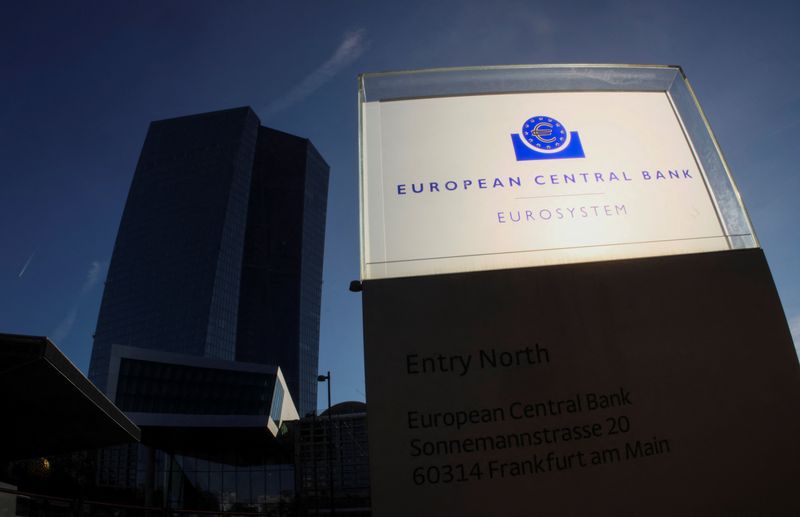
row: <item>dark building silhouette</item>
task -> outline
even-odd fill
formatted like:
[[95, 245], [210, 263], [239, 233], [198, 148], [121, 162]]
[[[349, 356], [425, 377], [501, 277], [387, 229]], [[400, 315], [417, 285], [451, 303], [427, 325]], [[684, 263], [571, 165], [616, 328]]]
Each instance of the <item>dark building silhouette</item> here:
[[316, 410], [319, 321], [325, 221], [329, 167], [308, 140], [261, 126], [256, 114], [247, 107], [152, 122], [142, 149], [118, 231], [101, 304], [89, 372], [90, 379], [142, 429], [142, 444], [100, 449], [97, 458], [97, 485], [126, 492], [141, 504], [203, 510], [267, 511], [278, 516], [293, 512], [295, 488], [294, 459], [285, 421]]
[[367, 404], [360, 402], [351, 401], [336, 404], [319, 416], [306, 417], [291, 424], [295, 439], [295, 469], [297, 481], [297, 505], [301, 514], [330, 513], [332, 509], [337, 515], [370, 515], [370, 496], [369, 463], [366, 421]]
[[148, 130], [122, 217], [103, 294], [88, 377], [107, 394], [120, 373], [112, 364], [113, 346], [143, 349], [217, 360], [264, 364], [279, 367], [301, 416], [316, 408], [319, 319], [328, 177], [328, 166], [308, 140], [263, 127], [254, 112], [247, 107], [152, 122]]
[[328, 166], [319, 154], [307, 140], [261, 126], [258, 132], [245, 236], [237, 330], [236, 360], [279, 365], [302, 416], [315, 410], [317, 398], [318, 351], [324, 236], [328, 182]]

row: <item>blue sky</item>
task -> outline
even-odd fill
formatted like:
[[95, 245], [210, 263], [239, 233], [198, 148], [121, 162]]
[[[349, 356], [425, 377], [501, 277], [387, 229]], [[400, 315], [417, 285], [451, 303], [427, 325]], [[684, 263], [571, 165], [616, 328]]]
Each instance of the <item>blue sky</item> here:
[[151, 120], [251, 104], [265, 125], [310, 138], [331, 165], [320, 349], [320, 371], [333, 370], [333, 401], [364, 398], [360, 296], [347, 291], [349, 281], [358, 277], [357, 73], [362, 72], [433, 67], [530, 63], [653, 63], [681, 65], [691, 81], [735, 177], [771, 267], [796, 343], [800, 341], [800, 248], [796, 226], [800, 218], [800, 174], [797, 164], [800, 118], [800, 9], [796, 2], [534, 2], [512, 1], [476, 2], [210, 2], [177, 0], [168, 2], [16, 2], [5, 6], [0, 25], [0, 326], [0, 331], [50, 336], [79, 368], [86, 372], [102, 288], [122, 210], [148, 124]]

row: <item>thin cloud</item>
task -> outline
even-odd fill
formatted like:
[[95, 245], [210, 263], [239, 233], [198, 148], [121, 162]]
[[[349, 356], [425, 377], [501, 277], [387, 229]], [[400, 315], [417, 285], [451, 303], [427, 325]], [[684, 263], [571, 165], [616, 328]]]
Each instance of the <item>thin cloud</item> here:
[[93, 261], [87, 274], [86, 279], [81, 289], [81, 294], [87, 293], [97, 284], [99, 280], [101, 275], [104, 271], [107, 263], [98, 261]]
[[23, 266], [18, 275], [18, 278], [21, 278], [27, 269], [37, 251], [33, 251]]
[[108, 262], [93, 261], [90, 265], [83, 283], [76, 299], [71, 308], [66, 315], [52, 331], [49, 336], [51, 340], [57, 344], [69, 335], [77, 319], [78, 312], [78, 308], [82, 300], [98, 283], [107, 266]]
[[296, 104], [312, 94], [330, 80], [343, 69], [357, 60], [367, 50], [366, 33], [365, 28], [345, 33], [341, 42], [330, 58], [291, 89], [288, 93], [274, 101], [265, 109], [265, 114], [270, 115], [288, 108]]
[[55, 328], [48, 337], [57, 345], [71, 332], [77, 318], [78, 309], [76, 304]]

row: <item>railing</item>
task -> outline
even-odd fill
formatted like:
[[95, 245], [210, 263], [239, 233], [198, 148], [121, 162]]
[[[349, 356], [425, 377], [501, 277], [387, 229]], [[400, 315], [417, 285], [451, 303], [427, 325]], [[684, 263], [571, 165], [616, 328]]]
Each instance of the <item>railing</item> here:
[[[282, 516], [293, 515], [293, 511], [285, 505], [281, 508], [277, 507], [266, 512], [240, 511], [231, 510], [227, 511], [172, 509], [122, 504], [98, 501], [77, 499], [19, 491], [0, 487], [0, 517], [19, 517], [82, 517], [86, 516], [103, 517], [160, 517], [217, 516], [222, 517], [245, 516]], [[7, 513], [11, 497], [15, 498], [14, 505], [15, 513]]]

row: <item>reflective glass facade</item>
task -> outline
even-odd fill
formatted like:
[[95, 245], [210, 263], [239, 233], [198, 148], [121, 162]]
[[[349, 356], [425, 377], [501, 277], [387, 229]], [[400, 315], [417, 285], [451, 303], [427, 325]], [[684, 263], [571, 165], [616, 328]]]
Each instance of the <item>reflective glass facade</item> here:
[[[250, 465], [237, 465], [213, 461], [203, 458], [170, 453], [158, 450], [154, 453], [155, 504], [175, 508], [188, 508], [193, 510], [259, 512], [277, 516], [296, 515], [295, 494], [295, 466], [288, 462], [261, 462]], [[99, 486], [132, 489], [138, 492], [143, 491], [146, 482], [148, 449], [135, 445], [101, 449], [98, 464], [97, 482]]]
[[279, 365], [284, 373], [287, 384], [301, 415], [311, 412], [316, 408], [317, 370], [324, 234], [328, 181], [328, 166], [309, 142], [288, 134], [262, 127], [258, 135], [247, 223], [238, 320], [236, 360]]
[[[157, 455], [156, 477], [165, 476], [169, 479], [168, 492], [169, 505], [174, 508], [188, 508], [200, 510], [256, 512], [264, 512], [270, 515], [294, 515], [294, 499], [295, 489], [294, 468], [293, 464], [263, 464], [248, 466], [236, 466], [187, 456], [162, 454]], [[144, 476], [144, 471], [139, 471], [138, 475]]]
[[[263, 415], [269, 413], [275, 387], [275, 375], [252, 372], [225, 370], [130, 359], [121, 360], [116, 390], [116, 405], [125, 412], [231, 415]], [[275, 410], [280, 420], [280, 405]]]
[[244, 361], [280, 366], [301, 416], [316, 408], [320, 297], [328, 178], [328, 166], [308, 140], [260, 126], [258, 118], [249, 107], [222, 111], [153, 122], [148, 130], [124, 210], [107, 277], [96, 330], [89, 373], [90, 379], [105, 392], [108, 388], [110, 348], [113, 344], [226, 360]]
[[366, 405], [359, 402], [345, 402], [333, 406], [331, 418], [325, 413], [318, 417], [304, 418], [295, 424], [296, 435], [295, 450], [295, 465], [297, 477], [297, 497], [300, 514], [314, 512], [321, 507], [328, 514], [333, 489], [335, 513], [356, 514], [358, 509], [364, 510], [370, 508], [369, 461], [366, 422]]

